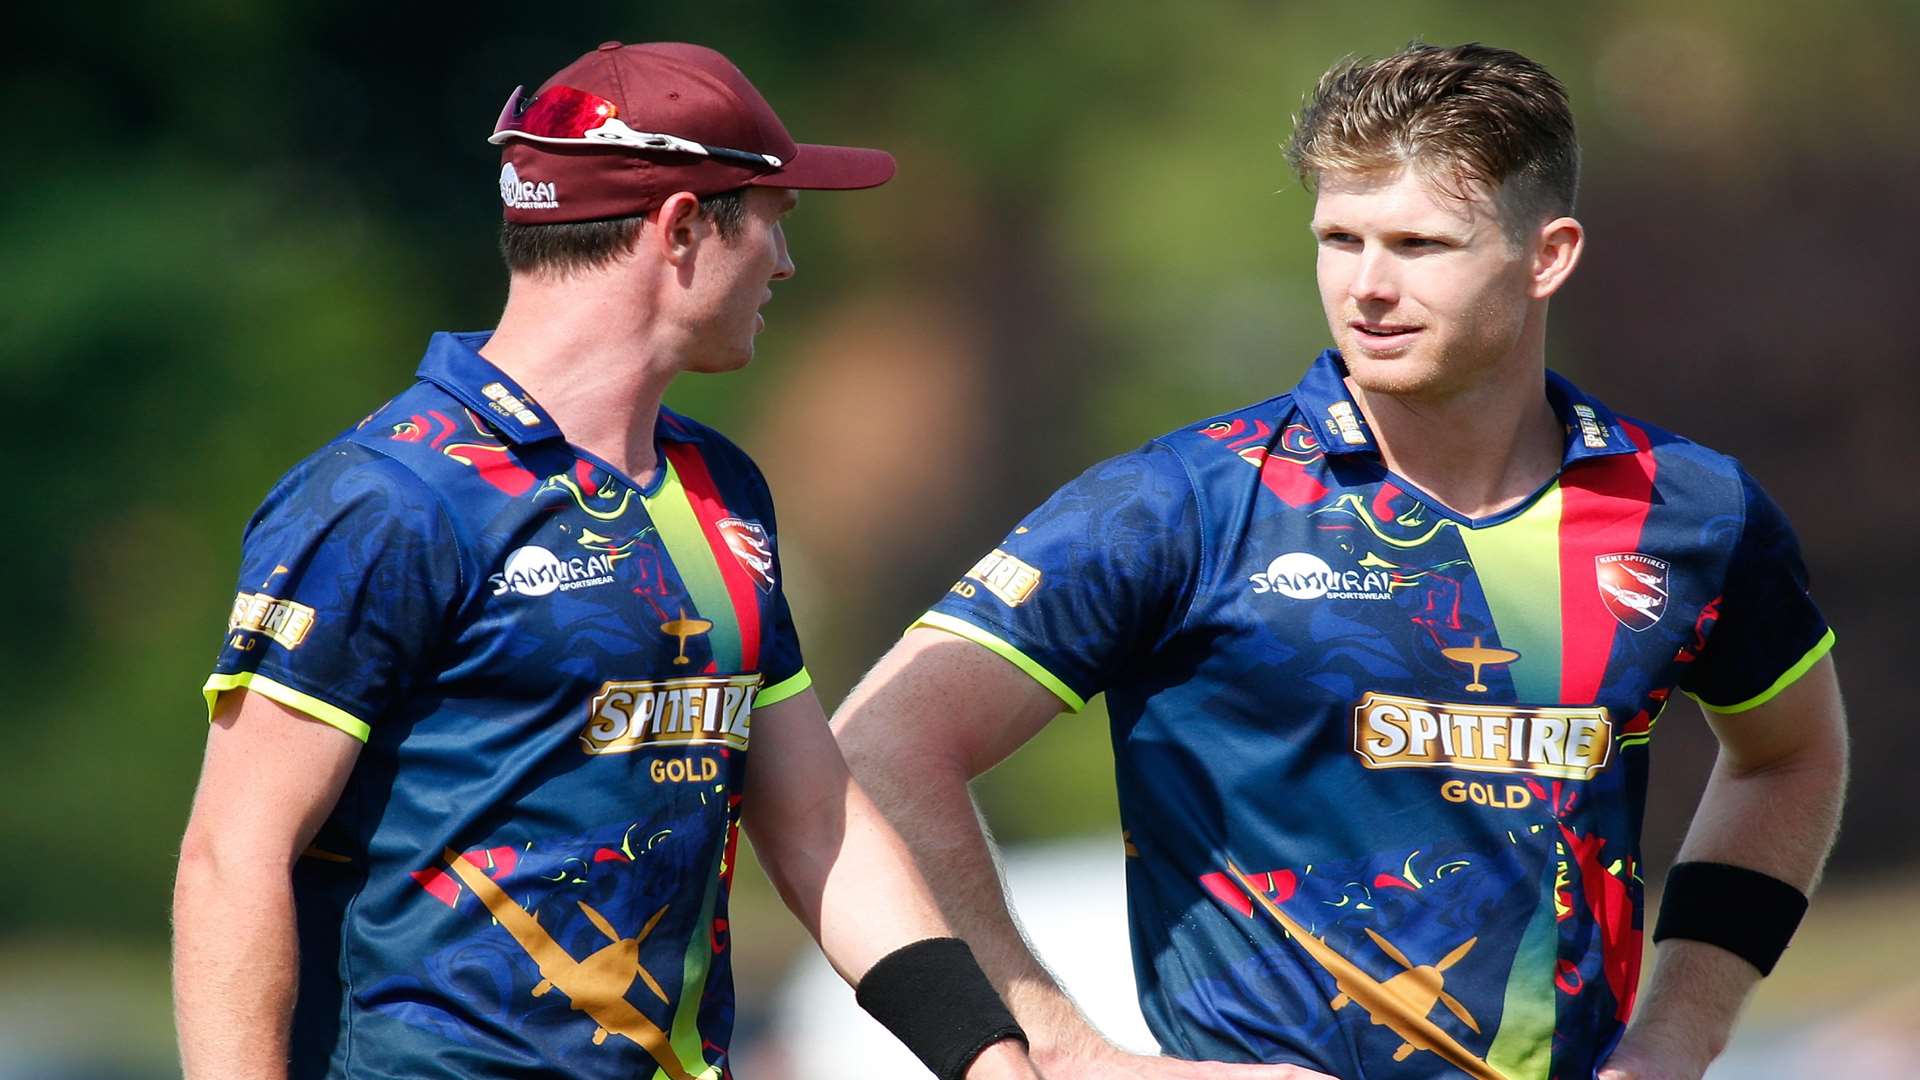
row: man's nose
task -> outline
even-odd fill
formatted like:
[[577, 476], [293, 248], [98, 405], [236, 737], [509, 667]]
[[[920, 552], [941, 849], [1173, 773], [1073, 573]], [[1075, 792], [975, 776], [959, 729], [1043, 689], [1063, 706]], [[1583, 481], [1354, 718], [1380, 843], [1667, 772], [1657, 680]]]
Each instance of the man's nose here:
[[1363, 247], [1348, 291], [1355, 301], [1395, 302], [1398, 297], [1395, 269], [1388, 253], [1378, 246], [1370, 244]]
[[775, 270], [772, 276], [772, 280], [785, 280], [794, 276], [796, 269], [795, 265], [790, 255], [783, 229], [776, 225], [775, 230], [777, 249], [777, 258]]

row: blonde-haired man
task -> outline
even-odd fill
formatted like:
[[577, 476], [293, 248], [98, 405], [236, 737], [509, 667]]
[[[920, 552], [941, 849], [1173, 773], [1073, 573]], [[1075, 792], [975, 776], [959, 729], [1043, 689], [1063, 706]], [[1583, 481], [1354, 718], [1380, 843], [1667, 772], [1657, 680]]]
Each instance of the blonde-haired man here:
[[[1143, 1012], [1169, 1054], [1180, 1059], [1280, 1063], [1342, 1077], [1698, 1077], [1725, 1042], [1740, 1004], [1789, 939], [1837, 829], [1847, 751], [1828, 628], [1810, 599], [1795, 539], [1781, 512], [1734, 460], [1612, 411], [1545, 368], [1547, 306], [1577, 266], [1586, 236], [1572, 213], [1580, 158], [1565, 91], [1539, 64], [1500, 48], [1412, 46], [1383, 60], [1345, 62], [1324, 75], [1300, 114], [1289, 157], [1313, 192], [1318, 282], [1333, 342], [1290, 393], [1177, 429], [1074, 479], [981, 559], [876, 667], [834, 721], [851, 763], [927, 865], [940, 865], [946, 906], [1033, 1037], [1035, 1059], [1049, 1076], [1202, 1076], [1203, 1065], [1121, 1055], [1092, 1031], [1025, 948], [1005, 908], [965, 783], [1096, 692], [1107, 692], [1126, 845], [1132, 936]], [[1644, 918], [1639, 839], [1654, 722], [1676, 688], [1705, 704], [1722, 751], [1664, 896], [1653, 977], [1633, 1024]]]

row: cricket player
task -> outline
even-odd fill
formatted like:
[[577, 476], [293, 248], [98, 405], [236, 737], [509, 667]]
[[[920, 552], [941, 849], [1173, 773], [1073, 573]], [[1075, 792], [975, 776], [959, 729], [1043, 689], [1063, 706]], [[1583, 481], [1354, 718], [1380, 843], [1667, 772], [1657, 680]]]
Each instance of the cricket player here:
[[[1332, 343], [1280, 396], [1179, 427], [1070, 481], [977, 562], [872, 671], [835, 719], [851, 765], [943, 887], [942, 901], [1033, 1038], [1034, 1061], [1048, 1076], [1182, 1077], [1186, 1065], [1120, 1054], [1095, 1034], [1028, 951], [1011, 920], [965, 786], [1065, 710], [1107, 694], [1125, 851], [1132, 944], [1142, 1010], [1168, 1054], [1179, 1059], [1285, 1063], [1342, 1078], [1697, 1078], [1724, 1045], [1743, 1001], [1787, 945], [1836, 833], [1847, 751], [1828, 628], [1810, 597], [1796, 540], [1781, 510], [1735, 460], [1612, 409], [1546, 368], [1547, 307], [1578, 266], [1586, 235], [1573, 213], [1580, 153], [1565, 92], [1536, 62], [1473, 43], [1341, 63], [1322, 77], [1297, 118], [1289, 158], [1316, 197], [1310, 230]], [[1677, 691], [1702, 703], [1721, 750], [1655, 918], [1644, 910], [1640, 834], [1655, 723]], [[1644, 931], [1658, 942], [1650, 983], [1635, 1008]]]
[[749, 81], [719, 53], [692, 45], [606, 43], [507, 105], [496, 125], [510, 298], [493, 332], [434, 335], [413, 385], [297, 465], [270, 492], [244, 533], [238, 596], [206, 693], [212, 725], [181, 856], [175, 899], [175, 994], [188, 1078], [379, 1077], [727, 1078], [734, 1013], [728, 897], [742, 822], [780, 892], [860, 998], [942, 1078], [1033, 1078], [1019, 1028], [936, 908], [901, 841], [850, 778], [809, 683], [785, 593], [772, 500], [758, 468], [719, 432], [661, 406], [662, 392], [683, 372], [729, 372], [749, 363], [773, 285], [794, 275], [782, 225], [800, 190], [872, 188], [893, 176], [893, 158], [877, 150], [797, 144]]

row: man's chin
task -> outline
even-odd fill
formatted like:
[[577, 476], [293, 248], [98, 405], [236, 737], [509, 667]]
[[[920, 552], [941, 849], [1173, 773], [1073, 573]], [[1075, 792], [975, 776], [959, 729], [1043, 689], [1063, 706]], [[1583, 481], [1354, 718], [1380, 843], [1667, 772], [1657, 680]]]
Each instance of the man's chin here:
[[709, 356], [688, 369], [696, 373], [707, 374], [717, 374], [741, 370], [750, 364], [755, 354], [750, 343], [744, 350], [725, 355]]
[[1413, 395], [1432, 389], [1442, 381], [1442, 368], [1418, 351], [1386, 356], [1377, 355], [1362, 349], [1343, 347], [1342, 354], [1352, 381], [1363, 391], [1370, 394]]

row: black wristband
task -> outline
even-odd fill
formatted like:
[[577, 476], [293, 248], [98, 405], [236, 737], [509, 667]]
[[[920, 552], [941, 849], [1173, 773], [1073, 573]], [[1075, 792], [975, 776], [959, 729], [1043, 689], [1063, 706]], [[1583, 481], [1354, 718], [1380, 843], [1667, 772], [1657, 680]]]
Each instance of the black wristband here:
[[1791, 939], [1808, 906], [1808, 897], [1789, 883], [1751, 869], [1714, 862], [1684, 862], [1673, 865], [1668, 877], [1653, 938], [1656, 943], [1669, 938], [1700, 941], [1721, 947], [1750, 962], [1763, 976], [1770, 974]]
[[856, 1001], [901, 1040], [940, 1080], [959, 1080], [976, 1057], [991, 1044], [1010, 1038], [1028, 1040], [976, 961], [967, 943], [957, 938], [931, 938], [909, 944], [883, 957], [864, 975], [856, 989]]

